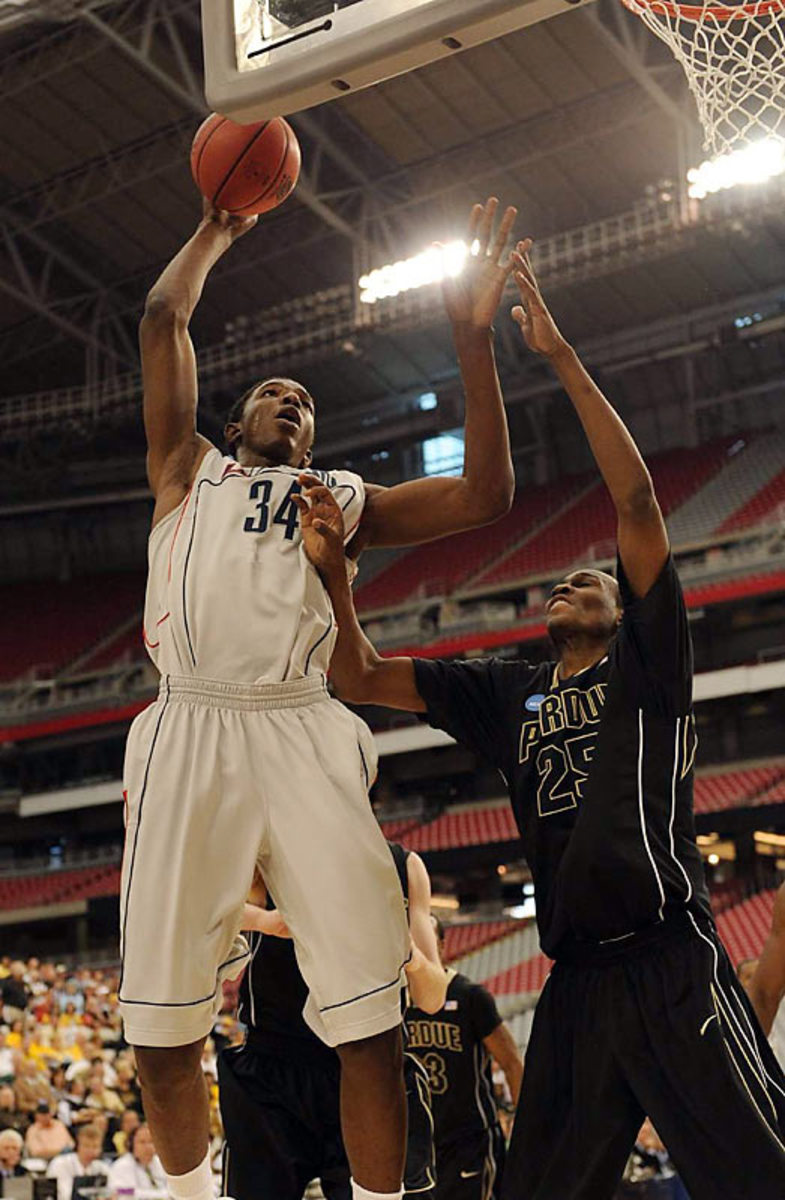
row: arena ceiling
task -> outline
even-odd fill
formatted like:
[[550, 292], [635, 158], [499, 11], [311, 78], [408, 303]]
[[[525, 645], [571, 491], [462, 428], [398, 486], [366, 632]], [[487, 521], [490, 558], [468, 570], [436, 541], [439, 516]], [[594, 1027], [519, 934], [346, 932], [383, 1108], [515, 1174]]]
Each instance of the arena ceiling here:
[[[785, 277], [785, 209], [782, 192], [751, 202], [719, 203], [694, 220], [675, 185], [702, 155], [693, 108], [680, 69], [664, 48], [615, 0], [600, 0], [513, 35], [292, 118], [304, 150], [304, 174], [294, 196], [233, 249], [212, 275], [193, 325], [199, 351], [214, 355], [204, 385], [222, 401], [256, 366], [236, 352], [238, 343], [269, 341], [283, 368], [305, 362], [309, 381], [316, 379], [332, 445], [350, 444], [357, 408], [389, 423], [412, 393], [455, 376], [450, 341], [433, 297], [410, 301], [366, 329], [357, 325], [353, 288], [361, 270], [418, 252], [432, 239], [460, 235], [470, 204], [493, 192], [520, 209], [518, 229], [538, 240], [542, 274], [566, 331], [600, 363], [624, 363], [626, 386], [645, 405], [668, 390], [720, 396], [735, 388], [759, 388], [784, 367], [782, 338], [717, 354], [718, 333], [737, 312], [779, 310]], [[200, 206], [188, 167], [188, 145], [203, 115], [199, 0], [0, 0], [0, 361], [0, 439], [20, 438], [37, 419], [57, 423], [59, 412], [99, 416], [101, 387], [119, 377], [116, 406], [138, 404], [136, 326], [148, 287], [194, 226]], [[521, 354], [508, 317], [498, 322], [502, 371], [524, 397], [549, 387]], [[712, 354], [686, 370], [695, 346]]]

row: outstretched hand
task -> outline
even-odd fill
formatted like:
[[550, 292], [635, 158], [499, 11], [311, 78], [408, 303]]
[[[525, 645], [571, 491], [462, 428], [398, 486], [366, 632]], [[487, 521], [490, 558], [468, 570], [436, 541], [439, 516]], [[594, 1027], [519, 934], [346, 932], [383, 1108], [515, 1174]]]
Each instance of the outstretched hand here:
[[330, 489], [314, 476], [304, 473], [298, 477], [304, 491], [299, 495], [294, 495], [293, 499], [299, 510], [302, 538], [306, 553], [310, 562], [322, 575], [345, 570], [344, 527], [343, 513]]
[[526, 345], [534, 352], [550, 358], [567, 345], [546, 305], [539, 288], [528, 254], [532, 244], [531, 238], [518, 243], [513, 256], [513, 276], [520, 292], [521, 304], [514, 306], [511, 311], [512, 317], [520, 327]]
[[507, 207], [494, 237], [493, 232], [494, 222], [499, 203], [497, 198], [491, 196], [484, 205], [477, 204], [472, 208], [467, 235], [467, 244], [472, 248], [477, 242], [477, 254], [471, 249], [462, 270], [458, 275], [445, 277], [442, 284], [444, 303], [448, 315], [453, 324], [467, 324], [480, 329], [489, 329], [498, 309], [506, 282], [513, 268], [512, 255], [502, 260], [506, 243], [517, 214], [515, 207]]
[[209, 199], [203, 196], [203, 213], [201, 225], [205, 226], [212, 224], [228, 233], [232, 242], [247, 232], [257, 224], [258, 217], [254, 215], [245, 217], [233, 214], [215, 207]]

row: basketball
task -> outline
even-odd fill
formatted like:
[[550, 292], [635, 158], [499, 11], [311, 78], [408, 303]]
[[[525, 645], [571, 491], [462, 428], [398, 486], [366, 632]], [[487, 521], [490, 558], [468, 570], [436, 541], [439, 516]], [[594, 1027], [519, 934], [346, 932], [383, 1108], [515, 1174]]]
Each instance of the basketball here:
[[248, 125], [238, 124], [219, 114], [213, 113], [203, 122], [194, 138], [191, 151], [191, 166], [194, 179], [200, 191], [218, 208], [236, 215], [250, 216], [266, 212], [282, 204], [293, 189], [298, 179], [301, 163], [300, 147], [294, 132], [286, 120], [280, 117]]

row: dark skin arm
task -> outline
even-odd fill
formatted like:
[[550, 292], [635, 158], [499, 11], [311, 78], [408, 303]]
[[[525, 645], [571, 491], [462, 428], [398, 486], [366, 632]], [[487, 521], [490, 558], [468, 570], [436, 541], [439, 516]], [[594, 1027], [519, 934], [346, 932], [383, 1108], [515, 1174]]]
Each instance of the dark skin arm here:
[[523, 1063], [519, 1049], [507, 1025], [503, 1021], [492, 1033], [483, 1040], [484, 1045], [499, 1064], [505, 1075], [514, 1104], [517, 1105], [523, 1076]]
[[766, 1035], [770, 1035], [775, 1016], [785, 993], [785, 885], [781, 885], [775, 898], [772, 927], [749, 986], [749, 997], [761, 1025]]
[[413, 659], [404, 657], [382, 658], [364, 634], [357, 617], [348, 578], [344, 544], [343, 513], [329, 489], [314, 477], [306, 474], [299, 477], [304, 491], [293, 499], [300, 511], [303, 543], [309, 559], [319, 572], [331, 599], [338, 630], [338, 635], [331, 662], [330, 677], [336, 693], [341, 699], [358, 704], [373, 703], [409, 711], [425, 711], [425, 705], [417, 690]]
[[200, 464], [212, 444], [196, 431], [196, 412], [198, 397], [196, 358], [188, 327], [210, 270], [237, 238], [254, 226], [257, 218], [239, 218], [216, 210], [205, 200], [203, 217], [193, 235], [167, 266], [148, 294], [139, 332], [144, 390], [144, 421], [148, 447], [147, 464], [148, 479], [155, 499], [154, 525], [181, 502], [191, 485]]
[[495, 364], [491, 325], [512, 267], [512, 259], [501, 260], [517, 210], [508, 207], [495, 234], [493, 226], [499, 202], [492, 196], [484, 206], [477, 204], [472, 210], [466, 244], [479, 243], [478, 253], [469, 257], [461, 274], [443, 281], [444, 304], [451, 322], [465, 395], [465, 462], [461, 478], [429, 478], [414, 480], [389, 488], [367, 484], [365, 509], [360, 527], [349, 549], [353, 558], [367, 546], [413, 545], [494, 521], [508, 511], [514, 494], [514, 477], [505, 410]]
[[669, 544], [665, 525], [648, 470], [632, 437], [621, 419], [587, 372], [574, 350], [562, 336], [543, 299], [528, 256], [529, 242], [522, 242], [514, 256], [515, 264], [514, 277], [520, 292], [521, 304], [513, 308], [512, 315], [520, 327], [525, 343], [530, 349], [548, 359], [565, 389], [579, 417], [598, 467], [615, 506], [618, 524], [617, 535], [620, 557], [633, 592], [639, 597], [645, 596], [659, 575], [669, 553]]

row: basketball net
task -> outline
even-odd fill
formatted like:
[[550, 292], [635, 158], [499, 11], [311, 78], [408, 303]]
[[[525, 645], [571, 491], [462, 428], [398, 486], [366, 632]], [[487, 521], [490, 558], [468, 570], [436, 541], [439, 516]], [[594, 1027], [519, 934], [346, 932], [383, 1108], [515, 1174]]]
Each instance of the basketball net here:
[[744, 144], [764, 138], [785, 138], [785, 0], [764, 0], [732, 6], [708, 1], [703, 4], [682, 4], [666, 0], [622, 0], [671, 50], [683, 68], [697, 105], [705, 136], [704, 147], [716, 155], [727, 154]]

